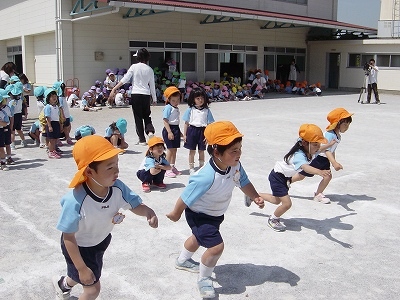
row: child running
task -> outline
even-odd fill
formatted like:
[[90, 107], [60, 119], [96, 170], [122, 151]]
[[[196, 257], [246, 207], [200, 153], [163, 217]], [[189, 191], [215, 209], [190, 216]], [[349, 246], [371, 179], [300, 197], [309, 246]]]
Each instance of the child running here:
[[121, 223], [125, 217], [119, 209], [129, 210], [137, 215], [146, 217], [150, 227], [158, 228], [158, 218], [152, 209], [142, 203], [142, 199], [118, 179], [119, 170], [118, 163], [118, 154], [123, 150], [114, 148], [107, 140], [100, 136], [91, 135], [82, 138], [76, 143], [73, 149], [73, 154], [78, 170], [69, 186], [72, 190], [61, 199], [62, 211], [56, 228], [62, 232], [61, 241], [61, 248], [67, 264], [67, 276], [53, 276], [53, 283], [58, 299], [68, 299], [72, 288], [79, 283], [83, 288], [83, 292], [78, 299], [96, 299], [100, 292], [100, 280], [103, 263], [103, 256], [111, 240], [111, 232], [115, 224]]
[[165, 150], [164, 143], [163, 139], [156, 136], [152, 136], [148, 141], [148, 149], [146, 153], [146, 156], [142, 162], [137, 172], [137, 176], [142, 183], [143, 192], [151, 192], [150, 186], [152, 184], [161, 189], [165, 189], [167, 185], [163, 182], [166, 170], [171, 170], [170, 163], [166, 160], [164, 150]]
[[[268, 218], [268, 224], [274, 231], [285, 231], [286, 226], [280, 222], [280, 217], [291, 208], [292, 204], [291, 198], [288, 194], [289, 188], [291, 181], [291, 177], [303, 170], [310, 174], [318, 175], [324, 178], [331, 176], [329, 170], [320, 170], [311, 166], [310, 163], [314, 155], [319, 151], [321, 143], [327, 144], [327, 140], [323, 136], [322, 131], [319, 127], [313, 124], [304, 124], [300, 126], [299, 133], [299, 138], [296, 143], [284, 157], [284, 160], [276, 162], [274, 168], [270, 173], [268, 178], [270, 183], [272, 194], [260, 193], [260, 196], [265, 200], [273, 204], [279, 205], [273, 214]], [[246, 206], [250, 206], [252, 199], [249, 197], [245, 197], [245, 202]]]
[[167, 148], [166, 159], [170, 164], [171, 170], [166, 171], [165, 177], [173, 178], [181, 174], [176, 168], [175, 165], [176, 161], [177, 149], [180, 148], [180, 141], [182, 134], [179, 127], [180, 117], [179, 105], [181, 98], [181, 93], [177, 87], [173, 86], [169, 86], [164, 92], [164, 96], [166, 101], [166, 105], [163, 111], [163, 117], [164, 127], [162, 133], [163, 138]]
[[[325, 147], [320, 149], [321, 152], [314, 158], [310, 164], [310, 166], [321, 170], [330, 170], [331, 163], [336, 172], [344, 168], [340, 163], [336, 161], [336, 149], [341, 140], [341, 134], [347, 131], [352, 121], [352, 113], [349, 113], [345, 108], [336, 108], [327, 115], [327, 119], [330, 124], [326, 127], [326, 131], [323, 136], [327, 139], [328, 143]], [[324, 191], [333, 177], [330, 173], [330, 176], [323, 177], [314, 195], [314, 200], [326, 204], [330, 203], [330, 199], [323, 194]], [[292, 182], [303, 180], [305, 176], [313, 178], [314, 174], [310, 173], [304, 170], [292, 177]]]
[[189, 150], [189, 173], [192, 174], [195, 172], [194, 165], [194, 160], [196, 149], [198, 149], [199, 161], [199, 169], [203, 166], [205, 161], [204, 154], [206, 147], [204, 132], [206, 126], [214, 121], [213, 116], [208, 106], [210, 102], [204, 89], [199, 87], [196, 87], [191, 90], [188, 100], [188, 107], [183, 116], [183, 120], [185, 121], [183, 139], [184, 137], [184, 147]]
[[[203, 298], [215, 298], [215, 292], [211, 275], [224, 249], [224, 243], [219, 228], [224, 219], [224, 215], [231, 201], [233, 188], [237, 186], [257, 204], [260, 208], [264, 207], [264, 201], [254, 188], [240, 162], [242, 143], [242, 135], [230, 121], [220, 121], [211, 124], [206, 127], [204, 134], [208, 144], [207, 150], [211, 157], [208, 163], [201, 169], [190, 177], [189, 183], [186, 187], [177, 201], [173, 210], [167, 216], [170, 220], [175, 222], [179, 220], [184, 210], [186, 219], [192, 231], [192, 235], [185, 241], [183, 249], [176, 261], [175, 268], [195, 273], [199, 272], [198, 287], [200, 294]], [[207, 248], [201, 258], [200, 264], [190, 259], [200, 246]]]

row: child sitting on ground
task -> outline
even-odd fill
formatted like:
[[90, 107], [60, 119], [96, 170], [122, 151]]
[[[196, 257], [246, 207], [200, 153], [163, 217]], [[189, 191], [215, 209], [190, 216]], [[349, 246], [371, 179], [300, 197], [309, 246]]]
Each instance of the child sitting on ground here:
[[[126, 142], [124, 136], [127, 131], [127, 122], [124, 118], [120, 118], [115, 122], [114, 122], [107, 127], [105, 133], [105, 138], [110, 141], [110, 142], [114, 147], [122, 149], [127, 149], [129, 145]], [[122, 154], [123, 152], [119, 153]]]
[[40, 122], [41, 121], [37, 120], [32, 125], [28, 134], [30, 138], [34, 141], [35, 141], [37, 147], [38, 146], [40, 145]]
[[79, 127], [75, 130], [75, 139], [78, 140], [86, 136], [93, 135], [96, 133], [95, 129], [90, 125], [83, 125]]
[[141, 164], [137, 173], [138, 179], [142, 182], [142, 186], [143, 192], [151, 192], [150, 186], [152, 184], [161, 189], [165, 189], [167, 187], [163, 182], [166, 170], [171, 170], [170, 163], [166, 160], [164, 151], [165, 149], [164, 142], [162, 138], [154, 136], [149, 139], [148, 144], [149, 147], [145, 157]]

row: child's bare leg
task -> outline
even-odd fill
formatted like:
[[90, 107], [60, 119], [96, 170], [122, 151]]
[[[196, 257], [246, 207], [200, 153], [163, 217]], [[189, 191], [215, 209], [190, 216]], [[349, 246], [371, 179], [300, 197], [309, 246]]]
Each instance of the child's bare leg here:
[[332, 175], [328, 176], [330, 177], [323, 177], [323, 178], [319, 184], [318, 189], [317, 187], [316, 195], [320, 194], [318, 193], [323, 193], [323, 192], [328, 185], [332, 178]]
[[118, 137], [117, 135], [113, 135], [110, 137], [110, 141], [114, 147], [118, 147]]
[[79, 296], [79, 300], [94, 300], [98, 297], [101, 288], [100, 281], [99, 281], [93, 285], [89, 286], [83, 286], [83, 293]]
[[48, 146], [49, 151], [54, 151], [56, 146], [56, 139], [49, 139]]
[[274, 216], [279, 218], [280, 217], [287, 211], [291, 208], [292, 204], [291, 200], [289, 196], [290, 195], [285, 195], [287, 196], [279, 197], [279, 200], [280, 198], [282, 204], [279, 206], [277, 208], [274, 213]]
[[171, 164], [169, 165], [175, 165], [176, 159], [177, 148], [169, 148], [170, 149], [167, 149], [166, 157], [167, 161]]
[[266, 193], [259, 193], [259, 194], [264, 200], [277, 205], [281, 203], [281, 201], [279, 197], [276, 197], [270, 194]]
[[[210, 268], [211, 268], [215, 267], [224, 249], [224, 244], [223, 242], [213, 247], [207, 249], [202, 256], [201, 261], [202, 264]], [[212, 274], [208, 275], [211, 276], [211, 275]]]
[[189, 153], [189, 167], [190, 169], [194, 169], [194, 159], [196, 151], [197, 150], [190, 150]]
[[195, 236], [193, 235], [192, 235], [185, 241], [184, 245], [185, 249], [191, 252], [196, 252], [198, 250], [199, 246], [199, 245]]
[[17, 130], [17, 132], [21, 140], [24, 141], [25, 139], [24, 135], [22, 130]]
[[205, 157], [204, 150], [199, 150], [199, 167], [202, 167], [204, 165]]
[[305, 177], [305, 176], [299, 173], [296, 173], [291, 179], [291, 183], [292, 183], [303, 180]]

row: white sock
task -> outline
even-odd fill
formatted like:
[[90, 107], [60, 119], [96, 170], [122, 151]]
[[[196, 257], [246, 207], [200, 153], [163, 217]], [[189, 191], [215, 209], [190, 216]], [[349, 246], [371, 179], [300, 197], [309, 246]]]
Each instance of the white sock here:
[[273, 214], [269, 217], [272, 219], [279, 219], [279, 217], [277, 217]]
[[187, 248], [182, 248], [184, 249], [181, 252], [179, 258], [178, 256], [178, 261], [179, 263], [183, 263], [189, 259], [193, 256], [194, 252], [191, 252], [186, 249]]
[[207, 277], [211, 277], [214, 269], [216, 267], [208, 267], [204, 265], [204, 264], [200, 262], [199, 273], [199, 278]]

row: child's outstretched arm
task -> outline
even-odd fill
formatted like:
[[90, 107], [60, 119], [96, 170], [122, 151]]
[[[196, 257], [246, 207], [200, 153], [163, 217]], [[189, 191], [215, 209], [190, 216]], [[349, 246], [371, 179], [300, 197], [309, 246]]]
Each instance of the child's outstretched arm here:
[[187, 206], [183, 201], [181, 197], [180, 196], [176, 203], [174, 208], [171, 212], [166, 215], [171, 221], [175, 222], [179, 220], [183, 212], [187, 207]]
[[305, 171], [307, 173], [321, 176], [322, 177], [330, 177], [331, 175], [331, 171], [329, 170], [321, 170], [313, 167], [307, 164], [305, 164], [301, 166], [301, 169]]
[[131, 209], [130, 210], [137, 215], [146, 217], [149, 224], [152, 228], [157, 228], [158, 226], [158, 219], [154, 211], [150, 208], [144, 204], [142, 203], [136, 207]]
[[264, 200], [255, 189], [252, 183], [249, 183], [243, 187], [241, 187], [242, 192], [251, 198], [259, 207], [260, 208], [264, 208]]
[[337, 143], [337, 139], [332, 139], [329, 143], [325, 144], [321, 144], [319, 151], [320, 152], [324, 152], [331, 147], [336, 143]]
[[329, 152], [331, 151], [327, 151], [325, 152], [326, 156], [336, 171], [338, 171], [344, 168], [343, 167], [340, 163], [338, 163], [335, 158], [335, 153]]
[[79, 278], [82, 284], [89, 285], [93, 284], [97, 280], [91, 269], [87, 266], [83, 260], [78, 247], [75, 237], [75, 233], [63, 233], [63, 238], [65, 246], [67, 250], [68, 254], [72, 260], [73, 263], [79, 274]]

